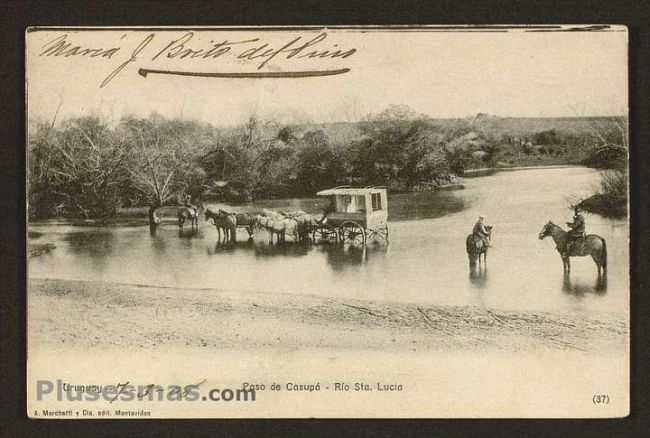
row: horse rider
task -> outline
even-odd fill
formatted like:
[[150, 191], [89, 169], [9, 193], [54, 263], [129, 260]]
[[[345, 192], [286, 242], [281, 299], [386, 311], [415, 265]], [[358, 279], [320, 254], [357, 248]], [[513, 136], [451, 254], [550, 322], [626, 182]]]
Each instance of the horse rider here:
[[490, 241], [489, 243], [490, 234], [486, 227], [484, 221], [485, 217], [484, 215], [480, 215], [476, 223], [473, 228], [472, 234], [473, 234], [481, 238], [486, 248], [490, 248], [491, 246]]
[[187, 194], [184, 198], [184, 206], [194, 213], [195, 214], [197, 214], [197, 207], [192, 204], [192, 199], [191, 195]]
[[585, 231], [586, 225], [584, 216], [581, 213], [579, 207], [574, 207], [574, 211], [573, 222], [566, 222], [567, 226], [569, 226], [570, 230], [567, 236], [567, 243], [566, 243], [564, 256], [566, 257], [569, 256], [571, 250], [574, 243], [585, 236]]

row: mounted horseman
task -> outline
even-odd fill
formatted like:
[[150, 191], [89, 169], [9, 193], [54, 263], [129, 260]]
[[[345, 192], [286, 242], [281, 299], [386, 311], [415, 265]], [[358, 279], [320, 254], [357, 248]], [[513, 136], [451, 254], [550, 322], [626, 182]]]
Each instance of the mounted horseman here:
[[491, 247], [490, 240], [490, 233], [491, 227], [484, 224], [485, 215], [479, 215], [478, 220], [473, 227], [472, 234], [479, 237], [483, 242], [484, 246], [486, 249]]
[[490, 238], [492, 230], [492, 226], [487, 225], [484, 223], [485, 215], [480, 215], [478, 220], [474, 226], [471, 234], [467, 236], [466, 243], [466, 248], [469, 260], [470, 268], [475, 269], [477, 260], [481, 264], [481, 255], [483, 255], [483, 259], [486, 263], [487, 255], [487, 250], [491, 247]]
[[583, 241], [586, 235], [586, 224], [585, 217], [581, 213], [579, 207], [575, 206], [574, 211], [573, 222], [565, 222], [570, 229], [567, 235], [567, 241], [565, 249], [562, 257], [569, 257], [574, 245], [580, 241]]
[[550, 221], [543, 227], [539, 234], [540, 241], [549, 236], [550, 236], [556, 244], [556, 248], [562, 259], [563, 263], [564, 271], [568, 273], [571, 269], [570, 258], [574, 257], [591, 256], [597, 267], [598, 275], [606, 275], [607, 271], [607, 244], [604, 238], [594, 234], [585, 235], [585, 219], [578, 208], [574, 206], [574, 213], [573, 222], [566, 222], [570, 228], [567, 232], [557, 225]]
[[183, 198], [183, 202], [179, 209], [177, 213], [178, 221], [178, 225], [181, 230], [185, 221], [189, 219], [193, 229], [196, 228], [198, 229], [198, 218], [199, 210], [197, 206], [193, 205], [191, 195], [185, 195]]

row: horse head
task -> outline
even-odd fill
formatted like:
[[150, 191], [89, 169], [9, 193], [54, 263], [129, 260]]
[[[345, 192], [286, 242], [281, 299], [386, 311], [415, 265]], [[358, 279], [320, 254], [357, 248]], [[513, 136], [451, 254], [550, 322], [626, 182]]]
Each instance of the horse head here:
[[266, 226], [266, 225], [268, 218], [265, 217], [260, 214], [257, 214], [255, 217], [255, 225], [257, 229], [260, 229]]
[[[264, 217], [260, 214], [255, 214], [253, 217], [253, 223], [254, 229], [259, 230], [264, 228], [262, 223], [264, 220], [264, 225], [266, 222], [266, 218]], [[250, 214], [253, 215], [253, 213]]]
[[555, 226], [551, 220], [549, 220], [547, 224], [543, 227], [538, 236], [539, 239], [542, 240], [546, 237], [548, 237], [551, 233], [552, 228]]

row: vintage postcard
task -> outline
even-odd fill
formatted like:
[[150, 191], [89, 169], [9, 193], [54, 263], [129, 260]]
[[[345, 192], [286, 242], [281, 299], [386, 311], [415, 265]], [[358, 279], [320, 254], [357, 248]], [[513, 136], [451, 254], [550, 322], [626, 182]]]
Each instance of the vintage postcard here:
[[613, 25], [521, 26], [271, 27], [181, 27], [29, 28], [26, 33], [28, 239], [27, 338], [27, 414], [35, 419], [214, 418], [619, 418], [629, 414], [630, 289], [629, 284], [627, 27]]

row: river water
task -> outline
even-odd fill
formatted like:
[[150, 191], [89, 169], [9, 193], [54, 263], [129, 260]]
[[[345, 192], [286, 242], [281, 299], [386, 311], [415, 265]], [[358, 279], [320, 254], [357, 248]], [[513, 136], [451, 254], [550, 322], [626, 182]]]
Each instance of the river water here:
[[[544, 224], [550, 219], [563, 226], [573, 213], [566, 207], [579, 196], [589, 194], [599, 181], [599, 173], [585, 168], [570, 167], [499, 172], [492, 175], [465, 179], [465, 189], [389, 196], [390, 245], [369, 245], [363, 249], [338, 245], [269, 245], [265, 231], [257, 231], [252, 243], [243, 229], [239, 231], [237, 245], [217, 245], [216, 229], [201, 218], [198, 233], [179, 232], [173, 221], [175, 209], [164, 211], [166, 221], [152, 237], [147, 226], [80, 227], [60, 223], [30, 223], [29, 243], [32, 248], [50, 244], [51, 250], [29, 260], [29, 277], [91, 280], [159, 286], [205, 288], [205, 294], [218, 293], [218, 289], [280, 293], [314, 294], [331, 297], [448, 305], [471, 305], [527, 311], [575, 312], [580, 313], [605, 312], [626, 318], [629, 310], [628, 223], [587, 215], [587, 231], [605, 237], [608, 247], [609, 271], [606, 281], [599, 280], [592, 258], [573, 258], [571, 277], [563, 276], [561, 260], [551, 239], [540, 241], [537, 236]], [[493, 225], [493, 248], [488, 255], [487, 268], [470, 274], [464, 242], [479, 214], [485, 214], [487, 223]], [[324, 204], [322, 199], [286, 199], [256, 202], [252, 209], [266, 208], [319, 212]], [[228, 206], [232, 210], [247, 210], [243, 207]]]

